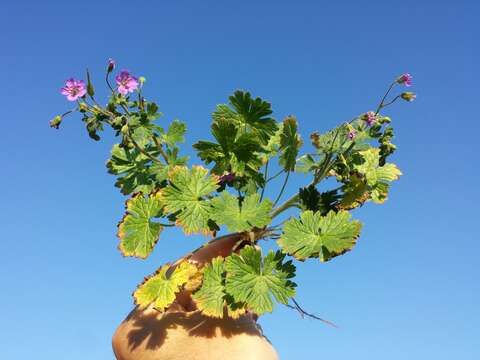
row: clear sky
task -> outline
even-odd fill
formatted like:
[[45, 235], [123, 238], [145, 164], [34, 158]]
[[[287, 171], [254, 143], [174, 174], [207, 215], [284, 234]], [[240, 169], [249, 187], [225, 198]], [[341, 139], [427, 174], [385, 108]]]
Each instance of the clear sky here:
[[[393, 187], [389, 201], [384, 206], [368, 205], [354, 213], [366, 224], [355, 250], [324, 265], [312, 260], [298, 266], [298, 299], [306, 309], [339, 324], [338, 330], [312, 320], [302, 320], [294, 311], [281, 307], [259, 321], [284, 360], [307, 359], [479, 359], [480, 319], [478, 207], [479, 67], [480, 6], [477, 1], [258, 1], [15, 1], [3, 1], [0, 6], [0, 54], [2, 126], [0, 223], [2, 248], [0, 263], [0, 358], [7, 360], [80, 360], [113, 359], [110, 342], [115, 328], [132, 307], [131, 293], [144, 276], [202, 243], [201, 237], [188, 238], [177, 231], [165, 232], [151, 257], [146, 261], [122, 258], [117, 250], [116, 223], [122, 217], [124, 200], [104, 166], [114, 140], [110, 134], [98, 143], [91, 141], [78, 117], [67, 118], [59, 132], [48, 127], [48, 120], [71, 106], [58, 91], [67, 77], [82, 77], [88, 65], [100, 90], [106, 59], [113, 56], [121, 67], [147, 78], [146, 96], [158, 100], [166, 120], [178, 118], [186, 121], [190, 131], [183, 152], [193, 155], [190, 144], [208, 136], [209, 113], [238, 87], [271, 101], [277, 120], [289, 114], [296, 114], [305, 140], [313, 130], [325, 130], [375, 106], [389, 81], [403, 72], [413, 73], [417, 102], [398, 104], [385, 112], [395, 120], [397, 152], [393, 158], [405, 174]], [[288, 188], [294, 192], [305, 179], [297, 176]]]

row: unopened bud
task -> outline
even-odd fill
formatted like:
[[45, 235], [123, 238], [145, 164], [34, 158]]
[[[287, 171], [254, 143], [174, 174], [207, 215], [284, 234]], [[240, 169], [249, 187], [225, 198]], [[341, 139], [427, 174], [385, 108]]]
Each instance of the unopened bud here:
[[94, 96], [94, 88], [90, 78], [90, 75], [88, 69], [87, 70], [87, 89], [86, 89], [89, 96], [92, 97]]
[[112, 58], [109, 58], [108, 61], [107, 69], [107, 73], [109, 73], [113, 71], [116, 65], [115, 59], [114, 61]]
[[404, 92], [399, 96], [403, 99], [409, 102], [414, 101], [416, 98], [416, 94], [412, 92]]
[[58, 115], [49, 122], [51, 128], [59, 129], [59, 127], [62, 121], [62, 116], [60, 115]]
[[142, 85], [146, 82], [146, 78], [142, 76], [141, 75], [138, 79], [140, 86], [144, 86]]
[[79, 103], [79, 111], [82, 112], [86, 112], [88, 111], [88, 107], [87, 104], [83, 103]]

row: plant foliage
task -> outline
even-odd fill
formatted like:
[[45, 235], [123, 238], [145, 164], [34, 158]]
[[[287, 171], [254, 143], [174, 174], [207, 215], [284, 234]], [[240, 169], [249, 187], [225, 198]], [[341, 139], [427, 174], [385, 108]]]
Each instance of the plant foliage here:
[[[87, 71], [86, 82], [73, 79], [67, 81], [61, 93], [77, 105], [74, 109], [56, 117], [50, 123], [54, 129], [60, 128], [63, 118], [76, 111], [80, 114], [90, 138], [98, 141], [103, 130], [111, 127], [117, 140], [106, 163], [108, 171], [116, 177], [115, 184], [127, 197], [125, 213], [118, 226], [119, 249], [123, 255], [144, 258], [150, 256], [164, 228], [178, 226], [188, 235], [198, 233], [213, 237], [219, 230], [234, 233], [208, 242], [206, 248], [225, 238], [237, 241], [231, 250], [202, 263], [189, 262], [192, 253], [173, 265], [164, 265], [139, 285], [134, 294], [135, 303], [142, 307], [152, 306], [161, 311], [168, 309], [181, 291], [190, 296], [193, 304], [205, 315], [218, 318], [226, 316], [237, 317], [248, 312], [262, 314], [273, 310], [275, 303], [286, 304], [295, 296], [295, 262], [317, 257], [322, 263], [344, 254], [354, 248], [363, 224], [352, 218], [352, 211], [370, 202], [381, 204], [387, 199], [392, 182], [400, 178], [401, 172], [396, 165], [387, 161], [395, 151], [392, 120], [380, 113], [398, 99], [413, 100], [415, 95], [408, 91], [389, 99], [394, 87], [411, 84], [411, 75], [404, 74], [393, 81], [375, 111], [365, 112], [327, 131], [311, 133], [311, 148], [304, 150], [297, 117], [289, 115], [279, 122], [274, 118], [271, 103], [242, 90], [235, 91], [225, 104], [219, 104], [212, 114], [211, 137], [196, 142], [193, 147], [203, 165], [189, 165], [187, 156], [181, 154], [180, 147], [187, 133], [186, 124], [178, 119], [166, 124], [157, 104], [143, 96], [144, 77], [137, 78], [124, 70], [112, 80], [115, 64], [109, 61], [106, 77], [110, 95], [105, 105], [100, 105], [95, 96], [94, 79]], [[293, 172], [306, 181], [300, 187], [290, 188], [288, 182]], [[271, 240], [278, 250], [269, 250], [265, 256], [259, 244], [261, 240]], [[272, 225], [274, 219], [288, 211], [289, 216], [276, 225]], [[279, 190], [275, 198], [268, 198], [266, 187]], [[284, 198], [285, 191], [291, 191], [290, 197]], [[274, 183], [283, 177], [282, 183]]]

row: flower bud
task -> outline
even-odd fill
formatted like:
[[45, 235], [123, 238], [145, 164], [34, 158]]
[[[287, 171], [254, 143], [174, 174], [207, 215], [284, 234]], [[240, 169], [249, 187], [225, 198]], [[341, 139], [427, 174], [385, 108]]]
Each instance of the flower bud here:
[[138, 80], [140, 84], [140, 86], [144, 86], [142, 85], [146, 82], [146, 78], [142, 76], [141, 75], [138, 79]]
[[416, 94], [412, 92], [404, 92], [399, 96], [403, 99], [409, 102], [414, 101], [416, 98]]
[[49, 122], [51, 128], [59, 129], [59, 127], [62, 121], [62, 116], [60, 115], [58, 115]]
[[116, 65], [115, 59], [114, 61], [112, 58], [109, 58], [108, 61], [107, 69], [107, 73], [111, 73], [114, 69]]
[[94, 88], [90, 78], [90, 75], [88, 69], [87, 70], [87, 87], [86, 89], [89, 96], [92, 97], [94, 96]]
[[347, 124], [348, 134], [348, 139], [353, 140], [354, 140], [357, 135], [357, 133], [355, 129], [349, 124]]
[[125, 126], [122, 126], [121, 130], [122, 134], [126, 135], [127, 133], [128, 135], [129, 130], [128, 125], [123, 125]]
[[88, 107], [86, 103], [81, 103], [83, 102], [79, 103], [79, 111], [84, 113], [88, 111]]

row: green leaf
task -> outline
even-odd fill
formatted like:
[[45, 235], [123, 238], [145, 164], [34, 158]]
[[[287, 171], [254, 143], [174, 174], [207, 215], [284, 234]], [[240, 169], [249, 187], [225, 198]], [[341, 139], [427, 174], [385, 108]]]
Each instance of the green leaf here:
[[261, 251], [252, 246], [246, 246], [241, 250], [239, 254], [233, 254], [225, 259], [226, 279], [226, 292], [231, 295], [236, 302], [245, 302], [247, 307], [252, 311], [260, 315], [266, 312], [271, 312], [274, 306], [273, 297], [277, 301], [283, 304], [287, 303], [289, 298], [295, 296], [295, 288], [296, 284], [289, 280], [295, 275], [295, 268], [291, 261], [283, 263], [284, 255], [279, 252], [274, 253], [271, 249], [266, 257], [262, 259]]
[[234, 121], [232, 122], [236, 123], [240, 123], [242, 120], [240, 115], [238, 114], [226, 104], [221, 104], [217, 105], [216, 110], [212, 113], [212, 117], [215, 123], [216, 122], [224, 120]]
[[178, 120], [174, 120], [170, 125], [167, 131], [167, 133], [162, 134], [161, 138], [162, 142], [172, 147], [176, 146], [177, 143], [181, 143], [185, 141], [185, 140], [184, 136], [186, 132], [186, 125], [185, 123]]
[[223, 316], [225, 302], [224, 265], [223, 258], [217, 257], [203, 269], [203, 282], [201, 288], [191, 296], [195, 302], [197, 306], [202, 312], [205, 315], [219, 318]]
[[352, 249], [361, 230], [361, 224], [358, 220], [350, 221], [351, 215], [345, 211], [340, 211], [337, 213], [330, 211], [326, 216], [322, 216], [319, 212], [305, 211], [301, 215], [300, 219], [294, 218], [290, 219], [284, 226], [284, 233], [279, 240], [279, 244], [285, 252], [300, 260], [303, 260], [310, 257], [318, 257], [322, 262], [327, 261]]
[[299, 150], [303, 143], [300, 136], [297, 131], [297, 122], [296, 118], [291, 116], [286, 118], [283, 122], [283, 130], [280, 136], [280, 147], [281, 151], [280, 160], [280, 165], [287, 171], [294, 171], [296, 163], [296, 158], [298, 154]]
[[379, 155], [380, 149], [376, 148], [372, 148], [367, 150], [358, 152], [361, 157], [361, 162], [354, 164], [354, 169], [358, 171], [361, 174], [365, 176], [368, 185], [373, 186], [379, 182], [390, 182], [398, 179], [402, 174], [395, 164], [388, 163], [383, 166], [379, 166], [380, 154]]
[[295, 166], [295, 171], [305, 173], [311, 172], [311, 171], [319, 168], [320, 166], [320, 162], [315, 160], [312, 155], [308, 154], [306, 154], [297, 159], [296, 168]]
[[168, 173], [178, 166], [185, 166], [188, 160], [188, 157], [177, 157], [171, 156], [167, 158], [170, 161], [166, 164], [160, 162], [156, 162], [151, 165], [149, 169], [149, 174], [153, 175], [159, 185], [165, 181], [166, 181], [168, 177]]
[[263, 151], [258, 153], [258, 155], [261, 159], [262, 163], [264, 163], [268, 160], [274, 157], [279, 153], [280, 149], [280, 141], [281, 135], [283, 132], [283, 123], [277, 123], [277, 130], [274, 134], [274, 135], [270, 137], [267, 144], [263, 146]]
[[138, 194], [126, 201], [126, 214], [120, 222], [118, 226], [118, 230], [117, 235], [120, 240], [119, 248], [124, 256], [135, 256], [141, 258], [145, 258], [150, 254], [159, 238], [160, 233], [163, 228], [160, 224], [152, 221], [152, 218], [161, 216], [162, 204], [157, 194], [152, 194], [146, 197], [142, 194]]
[[388, 197], [389, 187], [390, 185], [386, 183], [380, 182], [373, 187], [373, 188], [370, 195], [373, 202], [380, 204], [384, 203], [387, 199]]
[[272, 208], [272, 204], [270, 200], [266, 199], [259, 203], [260, 195], [257, 193], [246, 196], [241, 205], [239, 203], [238, 199], [227, 191], [223, 191], [218, 197], [212, 199], [211, 204], [213, 208], [212, 218], [220, 225], [226, 225], [229, 232], [240, 232], [252, 229], [254, 227], [260, 228], [269, 224], [271, 221], [269, 214]]
[[176, 167], [169, 173], [168, 178], [170, 183], [162, 190], [162, 198], [165, 204], [165, 211], [176, 214], [177, 223], [182, 226], [185, 233], [188, 234], [202, 232], [206, 234], [210, 232], [208, 222], [211, 217], [212, 208], [209, 201], [203, 198], [216, 190], [218, 186], [218, 177], [214, 176], [208, 175], [208, 170], [200, 166], [193, 166], [191, 171], [185, 167]]
[[153, 275], [145, 280], [137, 289], [133, 294], [136, 304], [143, 308], [148, 306], [153, 303], [155, 308], [160, 311], [163, 311], [172, 304], [176, 297], [176, 293], [178, 293], [183, 285], [198, 271], [195, 265], [185, 262], [181, 262], [171, 273], [171, 266], [168, 264], [162, 267]]
[[312, 141], [313, 146], [318, 149], [320, 154], [333, 153], [337, 153], [345, 151], [349, 147], [352, 142], [348, 137], [349, 132], [348, 128], [344, 123], [342, 125], [323, 134], [313, 133], [310, 137]]
[[148, 164], [152, 161], [135, 149], [128, 149], [124, 147], [120, 147], [119, 144], [115, 144], [111, 151], [111, 159], [108, 160], [106, 164], [109, 173], [116, 175], [120, 175], [117, 180], [115, 186], [119, 187], [124, 195], [138, 192], [149, 193], [154, 190], [157, 184], [154, 176], [150, 171]]
[[277, 129], [277, 126], [275, 120], [269, 116], [272, 112], [270, 103], [267, 102], [258, 97], [254, 99], [252, 98], [250, 93], [237, 90], [234, 95], [229, 97], [229, 102], [240, 116], [236, 118], [246, 125], [262, 140], [263, 144], [267, 144], [270, 137], [274, 135]]
[[219, 119], [212, 124], [212, 133], [218, 143], [207, 141], [200, 141], [192, 146], [198, 151], [198, 155], [207, 165], [214, 161], [215, 165], [211, 172], [221, 176], [224, 172], [232, 172], [241, 177], [247, 173], [251, 175], [258, 173], [258, 170], [262, 164], [257, 154], [262, 148], [257, 138], [251, 136], [251, 134], [240, 133], [235, 123], [231, 120], [223, 119]]
[[347, 183], [342, 187], [343, 195], [341, 200], [339, 204], [339, 208], [346, 210], [350, 210], [361, 206], [370, 199], [370, 187], [366, 183], [364, 179], [357, 175], [353, 173], [349, 178]]
[[314, 212], [320, 212], [321, 215], [326, 215], [329, 211], [334, 210], [336, 211], [336, 207], [340, 198], [338, 194], [337, 190], [328, 191], [320, 193], [313, 184], [307, 187], [301, 188], [299, 192], [300, 205], [303, 210], [310, 210]]

